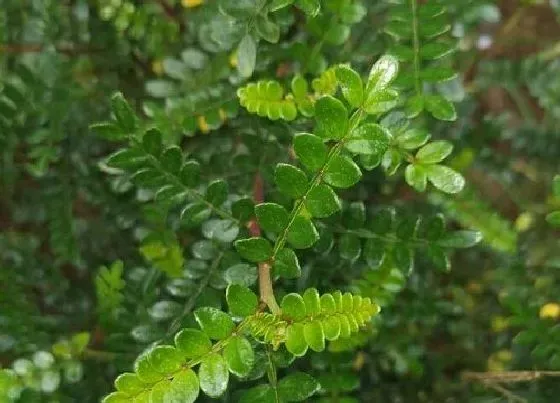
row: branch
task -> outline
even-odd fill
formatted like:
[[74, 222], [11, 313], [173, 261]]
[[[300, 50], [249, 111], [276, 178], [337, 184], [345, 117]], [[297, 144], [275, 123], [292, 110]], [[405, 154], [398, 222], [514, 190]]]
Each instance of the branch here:
[[[270, 270], [271, 270], [271, 265], [266, 262], [261, 262], [258, 266], [259, 287], [260, 301], [267, 305], [273, 313], [280, 312], [280, 308], [278, 305], [274, 295]], [[264, 200], [264, 183], [259, 170], [255, 175], [253, 186], [253, 199], [255, 203], [262, 203]], [[256, 237], [261, 236], [261, 230], [255, 217], [248, 224], [248, 228], [251, 236]]]

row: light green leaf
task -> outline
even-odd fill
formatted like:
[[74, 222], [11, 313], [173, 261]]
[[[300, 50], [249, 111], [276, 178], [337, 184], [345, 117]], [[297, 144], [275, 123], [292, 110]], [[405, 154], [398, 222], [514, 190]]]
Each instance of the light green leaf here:
[[381, 155], [385, 153], [389, 146], [389, 143], [392, 137], [389, 131], [380, 125], [368, 123], [360, 126], [353, 130], [352, 131], [348, 139], [345, 143], [345, 147], [351, 152], [356, 154]]
[[296, 293], [291, 293], [284, 296], [281, 303], [282, 314], [288, 318], [294, 321], [299, 321], [304, 319], [306, 315], [306, 308], [303, 297]]
[[451, 154], [453, 147], [452, 143], [444, 140], [435, 141], [425, 145], [417, 152], [415, 157], [420, 163], [425, 164], [435, 164], [444, 160], [447, 156]]
[[327, 167], [324, 177], [325, 182], [332, 186], [342, 188], [347, 188], [352, 186], [360, 180], [362, 174], [358, 166], [348, 157], [339, 155], [335, 155], [331, 160]]
[[294, 141], [294, 148], [296, 155], [298, 158], [306, 168], [313, 172], [317, 171], [325, 164], [327, 157], [327, 149], [321, 138], [311, 134], [306, 133], [296, 134]]
[[281, 379], [278, 384], [278, 393], [282, 399], [288, 402], [297, 402], [306, 401], [318, 391], [321, 385], [309, 374], [301, 372], [294, 372]]
[[185, 369], [175, 375], [171, 383], [170, 387], [164, 395], [164, 402], [171, 402], [192, 403], [198, 398], [199, 392], [199, 382], [197, 377], [193, 370], [189, 369]]
[[304, 324], [300, 323], [294, 323], [287, 328], [286, 339], [286, 347], [288, 351], [296, 356], [304, 356], [308, 349], [308, 345], [305, 340], [304, 333]]
[[267, 260], [271, 257], [272, 253], [272, 247], [269, 241], [263, 238], [257, 237], [251, 237], [253, 238], [242, 239], [235, 242], [234, 245], [238, 252], [243, 258], [252, 262], [262, 262]]
[[460, 192], [463, 188], [465, 184], [465, 180], [459, 173], [448, 167], [440, 165], [430, 165], [425, 168], [430, 182], [437, 188], [443, 192], [452, 194]]
[[301, 198], [306, 192], [308, 185], [308, 179], [304, 172], [298, 168], [288, 164], [280, 163], [276, 165], [275, 176], [275, 181], [280, 191], [295, 199]]
[[341, 87], [344, 96], [351, 105], [357, 108], [362, 104], [364, 97], [363, 83], [359, 74], [347, 65], [340, 65], [335, 68], [335, 73]]
[[325, 349], [325, 339], [324, 332], [322, 324], [319, 320], [314, 320], [304, 324], [304, 336], [305, 340], [309, 346], [313, 351], [320, 352]]
[[168, 374], [172, 373], [176, 371], [181, 367], [182, 359], [182, 355], [174, 347], [170, 346], [156, 346], [149, 354], [149, 359], [150, 363], [155, 370], [163, 374]]
[[281, 277], [290, 279], [291, 278], [297, 278], [301, 276], [301, 269], [297, 257], [295, 253], [292, 249], [286, 248], [282, 248], [277, 254], [275, 258], [273, 266], [274, 270], [274, 274], [278, 275]]
[[195, 310], [194, 313], [196, 320], [202, 329], [211, 339], [220, 340], [224, 339], [232, 333], [234, 328], [234, 323], [229, 315], [215, 308], [209, 307], [203, 307]]
[[247, 34], [242, 38], [237, 51], [237, 58], [238, 62], [237, 67], [240, 74], [244, 77], [250, 77], [255, 69], [256, 61], [257, 44], [251, 35]]
[[388, 55], [384, 55], [375, 63], [370, 72], [368, 79], [366, 92], [368, 95], [373, 92], [377, 92], [387, 88], [396, 77], [399, 69], [398, 61], [395, 57]]
[[240, 377], [244, 377], [248, 375], [254, 365], [255, 359], [254, 351], [250, 343], [246, 338], [239, 336], [234, 336], [224, 349], [223, 356], [230, 372]]
[[229, 377], [228, 368], [226, 362], [222, 356], [216, 353], [210, 353], [202, 359], [198, 373], [200, 384], [200, 389], [211, 398], [216, 398], [222, 395], [227, 388]]
[[231, 313], [236, 316], [245, 317], [254, 314], [258, 308], [258, 298], [251, 290], [243, 286], [234, 284], [229, 286], [226, 291], [226, 299]]
[[305, 290], [303, 295], [303, 299], [305, 306], [305, 310], [309, 316], [317, 315], [321, 313], [321, 309], [320, 298], [319, 294], [316, 288], [309, 288]]
[[437, 244], [442, 247], [449, 248], [469, 248], [479, 243], [482, 239], [482, 234], [477, 231], [461, 230], [452, 232], [446, 234], [437, 241]]
[[342, 102], [331, 96], [327, 95], [318, 99], [315, 104], [316, 135], [324, 139], [340, 139], [346, 135], [348, 128], [348, 111]]
[[417, 128], [408, 130], [396, 138], [396, 141], [399, 146], [407, 150], [414, 150], [424, 145], [428, 141], [431, 136], [428, 132], [422, 129], [415, 129]]
[[137, 374], [131, 373], [123, 373], [117, 377], [114, 383], [117, 391], [125, 393], [129, 395], [135, 395], [145, 389], [145, 384], [139, 379]]
[[381, 90], [369, 92], [364, 103], [364, 110], [369, 114], [375, 115], [384, 113], [388, 111], [397, 106], [399, 100], [399, 96], [398, 92], [392, 89], [383, 89]]
[[286, 7], [294, 3], [294, 0], [272, 0], [271, 5], [270, 3], [269, 8], [270, 12], [274, 12], [281, 9]]
[[405, 173], [405, 177], [406, 181], [409, 185], [415, 189], [420, 192], [424, 192], [426, 188], [427, 182], [427, 175], [425, 169], [420, 165], [415, 165], [411, 164], [406, 167]]
[[341, 330], [341, 326], [340, 321], [338, 317], [334, 315], [329, 316], [322, 320], [323, 330], [324, 328], [325, 339], [330, 341], [338, 339], [340, 336]]
[[320, 183], [312, 188], [305, 200], [305, 207], [313, 217], [324, 218], [329, 216], [335, 213], [341, 209], [341, 203], [338, 197], [331, 187], [323, 183]]
[[207, 334], [199, 330], [195, 329], [187, 328], [176, 334], [174, 339], [176, 347], [180, 354], [182, 354], [185, 359], [195, 359], [200, 357], [210, 351], [212, 344]]
[[255, 213], [261, 228], [266, 231], [279, 232], [285, 229], [288, 224], [289, 216], [287, 210], [281, 205], [274, 203], [262, 203], [255, 206]]

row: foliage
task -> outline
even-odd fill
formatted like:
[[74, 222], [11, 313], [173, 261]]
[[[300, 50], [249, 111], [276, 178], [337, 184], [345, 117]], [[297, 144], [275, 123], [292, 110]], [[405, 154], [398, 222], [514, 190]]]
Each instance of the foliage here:
[[552, 402], [557, 400], [560, 364], [558, 227], [560, 223], [560, 182], [558, 160], [558, 45], [538, 29], [528, 34], [524, 21], [538, 21], [560, 33], [551, 6], [526, 2], [512, 6], [483, 0], [240, 0], [191, 0], [31, 2], [5, 0], [0, 13], [0, 380], [0, 402], [186, 402], [218, 400], [233, 402], [352, 402], [511, 401]]

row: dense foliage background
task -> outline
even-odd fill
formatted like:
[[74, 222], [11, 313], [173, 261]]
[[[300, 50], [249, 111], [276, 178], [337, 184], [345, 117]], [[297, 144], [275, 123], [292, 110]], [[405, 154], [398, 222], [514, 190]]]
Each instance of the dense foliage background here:
[[[204, 392], [197, 399], [236, 402], [268, 401], [268, 383], [284, 401], [367, 402], [557, 402], [560, 391], [560, 237], [560, 144], [560, 3], [555, 0], [180, 0], [0, 0], [0, 402], [94, 402], [111, 393], [116, 376], [132, 369], [136, 357], [156, 344], [170, 344], [179, 329], [198, 327], [192, 312], [204, 306], [226, 309], [225, 288], [234, 284], [258, 290], [257, 264], [232, 241], [263, 233], [273, 241], [277, 222], [255, 221], [253, 204], [270, 200], [290, 209], [299, 173], [290, 171], [286, 184], [279, 183], [275, 165], [301, 160], [311, 173], [314, 161], [302, 161], [302, 149], [291, 147], [296, 133], [328, 131], [313, 107], [323, 95], [334, 95], [355, 107], [351, 91], [337, 87], [353, 80], [332, 66], [348, 62], [364, 79], [380, 56], [390, 54], [401, 63], [394, 89], [382, 89], [367, 110], [393, 134], [380, 155], [360, 155], [361, 182], [349, 181], [352, 172], [330, 179], [329, 185], [341, 188], [342, 212], [314, 222], [320, 238], [312, 248], [297, 250], [298, 264], [277, 268], [276, 297], [314, 287], [325, 293], [339, 289], [370, 297], [383, 310], [350, 338], [338, 339], [297, 359], [284, 348], [251, 341], [253, 366], [246, 370], [230, 365], [229, 388], [222, 394], [217, 370], [198, 375]], [[148, 170], [135, 150], [140, 140], [156, 157]], [[414, 154], [431, 137], [432, 155]], [[307, 213], [322, 218], [328, 205], [321, 203]], [[157, 401], [141, 395], [133, 401]], [[165, 401], [192, 401], [185, 397]]]

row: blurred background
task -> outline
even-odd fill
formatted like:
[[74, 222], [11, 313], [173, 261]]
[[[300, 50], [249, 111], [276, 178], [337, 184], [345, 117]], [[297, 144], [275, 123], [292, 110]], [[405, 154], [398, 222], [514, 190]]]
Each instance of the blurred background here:
[[[167, 144], [177, 144], [201, 162], [205, 179], [225, 178], [238, 194], [251, 194], [252, 173], [259, 167], [272, 167], [285, 152], [291, 123], [266, 123], [240, 109], [235, 90], [245, 82], [235, 55], [246, 17], [241, 9], [254, 1], [161, 0], [0, 0], [0, 368], [13, 370], [0, 372], [0, 402], [95, 402], [111, 390], [114, 376], [130, 367], [135, 357], [154, 341], [161, 339], [195, 289], [214, 255], [208, 245], [195, 242], [200, 233], [186, 226], [168, 225], [167, 211], [151, 202], [153, 195], [113, 172], [101, 161], [117, 148], [110, 131], [89, 130], [92, 123], [109, 120], [111, 94], [120, 90], [140, 116], [163, 133]], [[341, 393], [333, 402], [558, 402], [560, 386], [560, 286], [560, 178], [560, 115], [560, 1], [443, 0], [435, 2], [446, 7], [446, 36], [457, 48], [445, 63], [459, 74], [433, 88], [455, 103], [458, 119], [451, 123], [421, 118], [433, 137], [452, 141], [456, 148], [450, 165], [464, 175], [468, 184], [459, 195], [448, 196], [438, 192], [416, 193], [399, 175], [388, 177], [376, 170], [343, 198], [360, 202], [347, 210], [391, 206], [399, 212], [445, 216], [448, 228], [480, 231], [484, 240], [476, 246], [451, 253], [452, 270], [438, 269], [420, 256], [413, 273], [366, 277], [356, 283], [351, 271], [334, 279], [328, 269], [357, 265], [351, 251], [336, 249], [315, 260], [310, 254], [306, 263], [317, 270], [299, 282], [325, 288], [349, 284], [387, 302], [373, 339], [326, 356], [317, 353], [298, 366], [311, 374], [330, 368], [335, 376], [323, 380]], [[326, 3], [324, 14], [312, 19], [298, 8], [281, 9], [261, 29], [254, 78], [273, 78], [288, 82], [297, 71], [315, 77], [329, 65], [348, 61], [363, 74], [380, 55], [394, 48], [396, 33], [392, 10], [400, 1], [380, 0], [348, 1], [350, 14], [341, 17], [341, 33], [330, 41], [324, 30], [338, 19]], [[211, 279], [195, 304], [219, 304], [223, 289], [240, 268], [220, 267], [220, 277]], [[179, 266], [189, 275], [168, 279], [160, 271]], [[280, 44], [266, 42], [278, 30]], [[236, 152], [241, 142], [250, 154]], [[229, 394], [223, 401], [237, 401]]]

